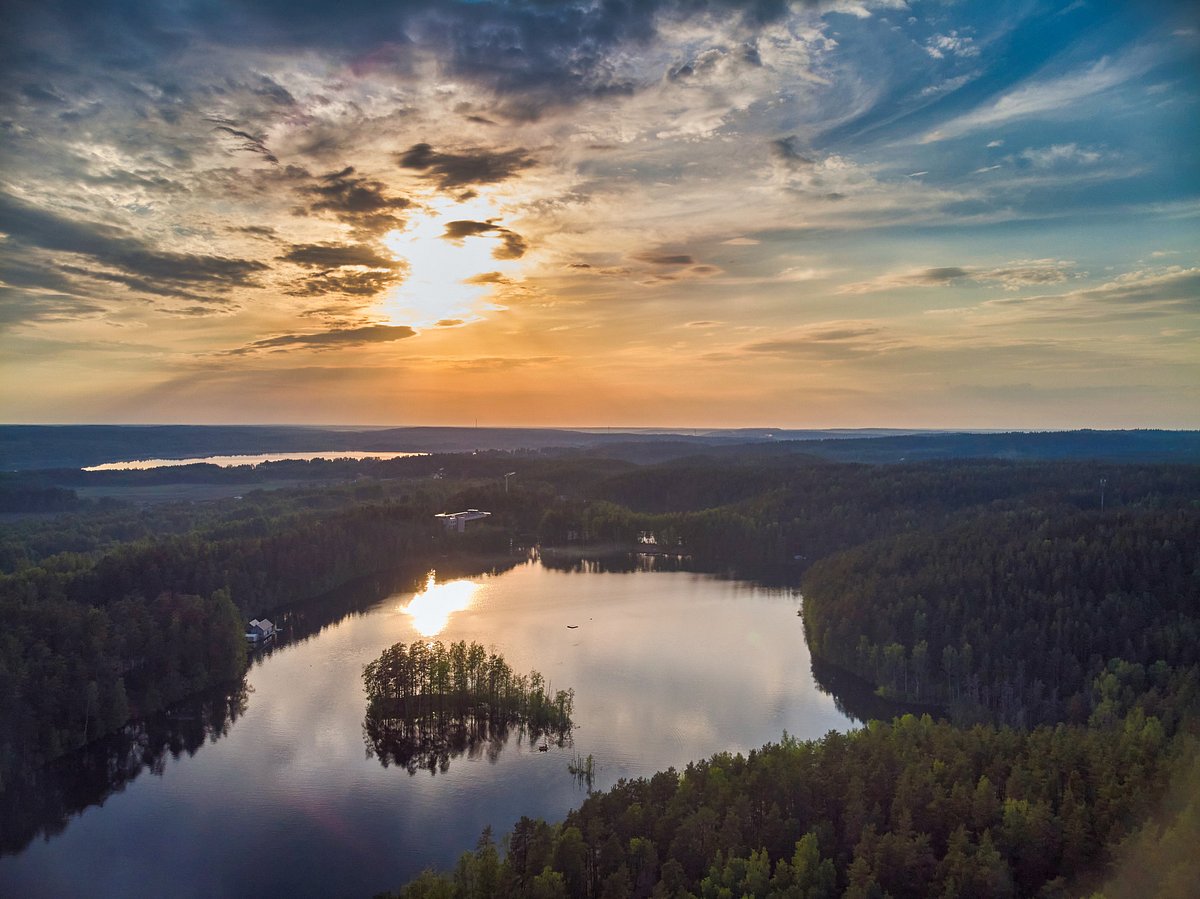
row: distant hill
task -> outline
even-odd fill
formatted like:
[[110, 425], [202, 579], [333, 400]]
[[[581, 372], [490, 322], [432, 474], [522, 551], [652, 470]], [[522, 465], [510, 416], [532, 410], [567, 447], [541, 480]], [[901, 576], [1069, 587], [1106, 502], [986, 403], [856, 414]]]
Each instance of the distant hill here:
[[642, 464], [696, 455], [809, 455], [833, 460], [878, 463], [960, 458], [1045, 459], [1085, 458], [1118, 461], [1200, 463], [1200, 432], [1145, 430], [1124, 431], [1000, 432], [898, 431], [894, 429], [830, 430], [731, 429], [689, 430], [411, 427], [407, 428], [335, 428], [263, 426], [128, 426], [118, 425], [60, 426], [0, 425], [0, 470], [73, 469], [109, 462], [153, 458], [179, 459], [209, 455], [329, 451], [450, 452], [540, 450], [608, 456]]
[[416, 452], [458, 452], [552, 448], [593, 449], [620, 442], [643, 446], [667, 441], [678, 444], [684, 454], [708, 447], [792, 439], [835, 439], [848, 435], [890, 435], [915, 432], [822, 430], [818, 431], [786, 431], [767, 429], [706, 430], [495, 428], [413, 427], [371, 428], [276, 426], [0, 425], [0, 470], [76, 468], [110, 462], [154, 458], [177, 459], [220, 454], [248, 454], [274, 452], [317, 452], [326, 450]]

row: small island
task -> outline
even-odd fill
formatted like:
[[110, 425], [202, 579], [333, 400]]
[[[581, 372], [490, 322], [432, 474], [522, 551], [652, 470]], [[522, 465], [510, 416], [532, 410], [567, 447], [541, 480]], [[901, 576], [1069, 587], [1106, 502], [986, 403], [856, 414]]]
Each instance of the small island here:
[[460, 641], [451, 644], [416, 642], [406, 646], [402, 641], [384, 650], [380, 657], [364, 667], [363, 677], [368, 703], [363, 727], [367, 750], [386, 767], [396, 763], [414, 774], [417, 770], [446, 771], [452, 757], [489, 747], [489, 754], [498, 753], [514, 728], [532, 744], [539, 742], [547, 749], [551, 740], [561, 746], [569, 741], [574, 690], [559, 690], [553, 693], [539, 672], [517, 676], [501, 655], [487, 652], [480, 643]]

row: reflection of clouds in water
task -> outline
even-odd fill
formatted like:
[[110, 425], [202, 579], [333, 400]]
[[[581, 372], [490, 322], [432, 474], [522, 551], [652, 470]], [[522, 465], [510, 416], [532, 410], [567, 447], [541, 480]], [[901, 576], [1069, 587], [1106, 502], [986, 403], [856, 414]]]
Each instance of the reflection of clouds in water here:
[[411, 617], [414, 629], [422, 636], [428, 638], [436, 636], [447, 626], [450, 617], [453, 613], [463, 611], [470, 607], [480, 585], [467, 580], [453, 581], [442, 584], [436, 584], [432, 573], [424, 590], [414, 596], [402, 610]]

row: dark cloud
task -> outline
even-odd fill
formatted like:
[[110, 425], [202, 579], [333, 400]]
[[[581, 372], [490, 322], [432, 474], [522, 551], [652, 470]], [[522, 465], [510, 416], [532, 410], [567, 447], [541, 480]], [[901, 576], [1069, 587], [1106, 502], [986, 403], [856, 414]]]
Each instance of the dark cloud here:
[[233, 127], [234, 123], [227, 120], [209, 117], [209, 121], [216, 123], [213, 130], [232, 136], [238, 141], [237, 148], [243, 151], [259, 155], [269, 162], [278, 165], [280, 160], [266, 147], [264, 137], [251, 134], [245, 131]]
[[456, 242], [468, 237], [494, 235], [501, 239], [501, 245], [492, 252], [495, 259], [520, 259], [528, 249], [527, 241], [520, 235], [492, 222], [482, 222], [467, 220], [458, 220], [447, 223], [445, 231], [442, 236], [444, 239]]
[[[359, 76], [379, 71], [412, 75], [420, 56], [433, 55], [446, 78], [472, 83], [497, 95], [496, 105], [487, 111], [487, 119], [532, 120], [548, 110], [591, 98], [631, 93], [637, 88], [612, 60], [619, 51], [635, 52], [656, 38], [663, 26], [694, 16], [712, 15], [732, 22], [735, 52], [754, 62], [754, 36], [760, 27], [787, 14], [788, 0], [560, 0], [401, 0], [383, 5], [373, 0], [344, 0], [335, 7], [317, 0], [220, 0], [183, 6], [146, 0], [99, 3], [89, 0], [8, 0], [0, 36], [0, 83], [30, 86], [35, 95], [54, 72], [119, 83], [132, 94], [148, 83], [154, 89], [138, 100], [140, 114], [151, 114], [165, 122], [181, 122], [180, 95], [167, 92], [177, 85], [179, 60], [203, 52], [223, 61], [222, 50], [246, 51], [267, 56], [314, 54]], [[265, 75], [253, 72], [239, 86], [258, 111], [286, 110], [296, 104], [292, 94]], [[247, 150], [266, 156], [255, 144], [255, 129], [226, 123]], [[53, 91], [37, 103], [56, 104]]]
[[195, 305], [186, 307], [166, 308], [159, 310], [164, 315], [187, 318], [196, 318], [227, 314], [231, 311], [229, 307], [214, 307], [210, 305]]
[[219, 302], [223, 300], [192, 292], [178, 285], [160, 283], [150, 279], [126, 273], [109, 271], [72, 265], [61, 264], [60, 269], [63, 273], [84, 279], [122, 285], [139, 292], [152, 295], [205, 302]]
[[497, 259], [520, 259], [528, 249], [527, 243], [521, 235], [508, 230], [500, 230], [499, 235], [502, 240], [502, 245], [493, 252], [493, 257]]
[[338, 329], [310, 334], [287, 334], [257, 341], [228, 353], [234, 355], [242, 355], [259, 351], [293, 348], [310, 349], [323, 349], [354, 346], [395, 341], [416, 336], [415, 330], [408, 326], [369, 325], [355, 328]]
[[16, 244], [85, 256], [118, 273], [99, 273], [99, 277], [123, 279], [128, 285], [152, 288], [151, 292], [164, 293], [202, 288], [218, 291], [255, 284], [254, 277], [268, 267], [264, 263], [252, 260], [158, 250], [146, 241], [129, 235], [110, 225], [73, 220], [29, 205], [8, 195], [0, 194], [0, 229]]
[[317, 296], [332, 295], [355, 296], [374, 296], [402, 281], [404, 276], [402, 272], [394, 271], [343, 271], [331, 269], [313, 274], [293, 284], [286, 292], [292, 296]]
[[814, 164], [814, 160], [806, 155], [800, 145], [799, 138], [793, 135], [772, 141], [771, 147], [775, 156], [791, 166], [810, 166]]
[[436, 326], [444, 328], [460, 326], [460, 325], [464, 324], [464, 320], [460, 319], [443, 319], [436, 322]]
[[466, 237], [487, 234], [497, 231], [497, 227], [494, 223], [465, 220], [457, 220], [448, 223], [442, 237], [448, 240], [460, 240]]
[[0, 328], [33, 322], [63, 322], [100, 316], [106, 311], [102, 306], [70, 294], [40, 292], [34, 293], [0, 284]]
[[683, 254], [665, 254], [645, 253], [635, 257], [640, 261], [655, 265], [665, 266], [684, 265], [691, 265], [695, 262], [692, 256]]
[[368, 268], [393, 269], [401, 265], [396, 260], [382, 255], [373, 248], [363, 245], [319, 244], [292, 245], [286, 254], [276, 257], [282, 261], [292, 262], [310, 268], [331, 269], [348, 266], [362, 266]]
[[480, 285], [493, 284], [505, 284], [509, 283], [509, 279], [499, 272], [486, 272], [466, 279], [464, 283]]
[[361, 231], [375, 234], [403, 226], [403, 219], [394, 214], [411, 206], [408, 198], [389, 196], [385, 184], [357, 175], [353, 166], [318, 177], [315, 182], [299, 188], [302, 194], [313, 198], [308, 206], [299, 210], [298, 214], [314, 214], [327, 213]]
[[966, 269], [959, 267], [938, 267], [924, 270], [911, 276], [912, 283], [919, 284], [928, 284], [933, 285], [942, 284], [967, 277], [971, 274]]
[[277, 232], [273, 227], [267, 226], [245, 226], [234, 229], [239, 233], [243, 233], [255, 237], [267, 239], [272, 239], [277, 236]]
[[479, 148], [472, 148], [459, 153], [439, 152], [426, 143], [417, 143], [397, 158], [401, 167], [422, 171], [425, 177], [436, 182], [441, 189], [446, 189], [502, 182], [537, 163], [522, 148], [506, 151], [495, 151]]

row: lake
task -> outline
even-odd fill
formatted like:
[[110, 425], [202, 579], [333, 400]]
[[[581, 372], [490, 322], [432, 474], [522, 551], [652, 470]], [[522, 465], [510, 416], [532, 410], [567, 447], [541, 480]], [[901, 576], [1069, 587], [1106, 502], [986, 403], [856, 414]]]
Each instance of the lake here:
[[[61, 780], [36, 784], [29, 791], [30, 820], [4, 820], [7, 856], [0, 859], [0, 895], [39, 897], [166, 895], [231, 897], [272, 895], [364, 897], [398, 887], [425, 867], [449, 868], [489, 824], [499, 839], [523, 814], [558, 821], [587, 794], [567, 768], [575, 753], [595, 758], [595, 790], [727, 750], [744, 752], [788, 734], [809, 739], [857, 725], [814, 681], [795, 592], [683, 571], [606, 571], [594, 562], [556, 568], [531, 560], [471, 577], [432, 576], [417, 590], [392, 591], [377, 582], [283, 616], [282, 644], [256, 658], [246, 678], [246, 693], [192, 705], [64, 765]], [[521, 734], [414, 774], [368, 755], [364, 742], [362, 668], [395, 641], [476, 641], [503, 655], [518, 673], [538, 669], [555, 689], [575, 689], [573, 744], [540, 749]], [[20, 830], [62, 831], [30, 840]]]
[[176, 459], [148, 459], [112, 462], [85, 467], [81, 470], [90, 472], [144, 470], [160, 468], [205, 464], [221, 467], [256, 466], [263, 463], [285, 461], [346, 460], [380, 459], [386, 460], [426, 455], [425, 453], [405, 452], [369, 452], [333, 450], [314, 452], [288, 452], [230, 455], [216, 455]]

